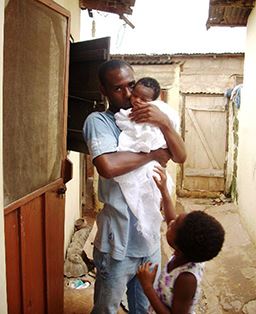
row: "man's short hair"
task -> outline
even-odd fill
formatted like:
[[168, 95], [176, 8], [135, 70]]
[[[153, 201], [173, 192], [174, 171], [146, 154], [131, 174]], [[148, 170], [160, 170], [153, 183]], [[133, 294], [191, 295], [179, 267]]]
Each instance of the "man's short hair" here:
[[98, 73], [99, 80], [102, 86], [105, 86], [106, 80], [106, 74], [107, 72], [112, 70], [119, 69], [127, 67], [131, 69], [133, 72], [133, 69], [130, 64], [122, 60], [116, 60], [113, 59], [106, 61], [100, 65]]

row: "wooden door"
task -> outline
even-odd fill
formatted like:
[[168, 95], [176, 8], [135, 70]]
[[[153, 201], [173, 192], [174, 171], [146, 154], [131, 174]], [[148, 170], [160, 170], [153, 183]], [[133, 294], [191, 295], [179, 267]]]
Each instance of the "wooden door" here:
[[106, 37], [102, 38], [96, 39], [81, 42], [71, 43], [70, 48], [69, 82], [68, 113], [68, 124], [67, 147], [68, 149], [82, 153], [89, 153], [85, 142], [83, 138], [82, 131], [83, 125], [86, 118], [92, 111], [104, 111], [105, 109], [104, 99], [99, 89], [98, 74], [98, 69], [101, 64], [109, 59], [110, 43], [110, 37]]
[[104, 37], [87, 41], [71, 43], [70, 48], [69, 83], [68, 112], [68, 123], [67, 146], [68, 150], [76, 151], [81, 153], [81, 168], [80, 172], [81, 178], [81, 195], [83, 214], [88, 211], [92, 211], [100, 206], [97, 199], [95, 191], [95, 180], [97, 177], [89, 155], [88, 149], [83, 137], [82, 131], [84, 122], [87, 116], [94, 111], [101, 111], [105, 110], [105, 106], [104, 99], [99, 89], [98, 74], [99, 66], [105, 61], [109, 60], [110, 56], [110, 37]]
[[3, 133], [4, 184], [6, 259], [8, 314], [47, 314], [63, 313], [64, 216], [65, 194], [65, 182], [69, 180], [66, 170], [70, 170], [70, 163], [66, 160], [67, 82], [69, 51], [69, 13], [51, 0], [10, 0], [5, 9], [4, 42]]
[[227, 116], [224, 95], [209, 94], [184, 95], [184, 138], [188, 156], [186, 161], [183, 166], [183, 174], [180, 189], [180, 193], [186, 193], [188, 195], [211, 196], [224, 191], [226, 146], [227, 138]]

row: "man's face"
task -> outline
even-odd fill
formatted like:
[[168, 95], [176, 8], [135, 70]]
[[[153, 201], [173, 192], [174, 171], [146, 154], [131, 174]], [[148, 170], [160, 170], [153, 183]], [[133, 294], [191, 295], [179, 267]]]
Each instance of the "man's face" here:
[[109, 108], [112, 112], [116, 113], [121, 109], [127, 109], [131, 107], [130, 99], [131, 93], [135, 84], [134, 74], [132, 70], [128, 67], [122, 67], [124, 68], [111, 70], [106, 73], [106, 82], [104, 86], [101, 86], [101, 90], [103, 94], [108, 98], [109, 102]]

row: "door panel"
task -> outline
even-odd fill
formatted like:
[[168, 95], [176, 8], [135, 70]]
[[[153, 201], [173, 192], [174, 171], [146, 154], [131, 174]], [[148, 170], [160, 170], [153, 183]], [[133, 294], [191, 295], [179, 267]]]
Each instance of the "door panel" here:
[[65, 200], [62, 196], [58, 194], [59, 182], [53, 186], [51, 185], [46, 193], [42, 193], [40, 197], [33, 198], [32, 200], [18, 208], [14, 208], [5, 214], [6, 244], [7, 249], [6, 266], [8, 275], [7, 279], [8, 303], [9, 313], [62, 313], [63, 303], [63, 250], [64, 234], [63, 230], [64, 222], [64, 213], [63, 209]]
[[20, 208], [19, 210], [20, 222], [20, 250], [21, 254], [22, 276], [23, 307], [24, 313], [35, 313], [42, 314], [47, 313], [45, 309], [47, 304], [45, 294], [45, 268], [44, 251], [43, 249], [45, 244], [44, 229], [44, 207], [43, 196], [34, 199]]
[[5, 175], [4, 180], [4, 200], [5, 206], [43, 186], [61, 177], [61, 167], [65, 152], [63, 148], [64, 116], [65, 78], [65, 64], [67, 56], [66, 51], [68, 26], [66, 17], [50, 9], [41, 3], [29, 0], [24, 1], [10, 0], [5, 10], [4, 67], [4, 89], [3, 95], [4, 105], [3, 109], [4, 121], [4, 139], [3, 144], [4, 154], [3, 158]]
[[182, 189], [189, 191], [217, 192], [224, 192], [224, 186], [225, 160], [226, 152], [227, 128], [226, 117], [225, 98], [221, 95], [186, 95], [184, 99], [185, 115], [185, 131], [184, 135], [187, 152], [187, 159], [183, 166], [183, 176]]
[[83, 138], [82, 131], [84, 120], [92, 111], [101, 111], [105, 110], [105, 106], [103, 98], [99, 90], [98, 73], [98, 69], [100, 64], [109, 59], [110, 37], [106, 37], [104, 38], [97, 39], [81, 42], [71, 43], [70, 50], [69, 84], [68, 116], [68, 128], [67, 145], [68, 149], [84, 153], [88, 153], [88, 150]]
[[[66, 159], [67, 105], [67, 99], [69, 48], [69, 13], [54, 2], [49, 0], [10, 0], [5, 9], [4, 42], [3, 126], [4, 130], [3, 138], [5, 225], [8, 313], [36, 314], [46, 314], [63, 313], [63, 292], [64, 230], [64, 184], [71, 177], [65, 173], [65, 169], [71, 170], [70, 164]], [[62, 194], [58, 193], [62, 187]]]
[[[64, 258], [63, 254], [64, 232], [64, 211], [60, 209], [64, 208], [65, 199], [63, 194], [59, 194], [58, 190], [59, 186], [58, 185], [57, 189], [49, 190], [45, 195], [45, 245], [46, 259], [47, 295], [48, 313], [58, 313], [59, 309], [63, 309], [63, 300], [64, 296], [63, 283], [63, 275], [64, 271], [63, 268]], [[58, 239], [56, 239], [56, 234], [58, 234]]]
[[8, 313], [15, 313], [19, 314], [23, 313], [22, 308], [22, 286], [21, 288], [22, 281], [20, 277], [21, 273], [21, 263], [20, 240], [20, 226], [19, 211], [13, 211], [6, 215], [5, 216], [5, 233], [6, 255], [6, 260], [7, 282], [8, 308]]

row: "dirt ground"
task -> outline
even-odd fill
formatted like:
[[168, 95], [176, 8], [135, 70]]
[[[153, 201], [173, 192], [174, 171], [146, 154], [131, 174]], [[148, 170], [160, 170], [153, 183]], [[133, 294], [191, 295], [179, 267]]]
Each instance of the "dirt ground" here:
[[[177, 208], [178, 212], [196, 210], [202, 210], [212, 215], [221, 222], [226, 232], [224, 247], [218, 256], [214, 259], [206, 263], [205, 273], [203, 278], [201, 299], [197, 309], [196, 314], [233, 314], [237, 313], [246, 314], [256, 314], [256, 248], [250, 239], [246, 231], [241, 222], [236, 205], [223, 200], [180, 198], [177, 201]], [[65, 287], [64, 298], [65, 314], [89, 314], [92, 307], [94, 279], [88, 275], [88, 279], [92, 283], [89, 288], [78, 290]], [[162, 230], [162, 258], [164, 264], [171, 253], [171, 250], [167, 244], [165, 238], [165, 232], [166, 228], [163, 223]], [[85, 251], [90, 258], [92, 253], [92, 243], [96, 229], [94, 227], [86, 243]], [[126, 313], [121, 307], [118, 314]]]

